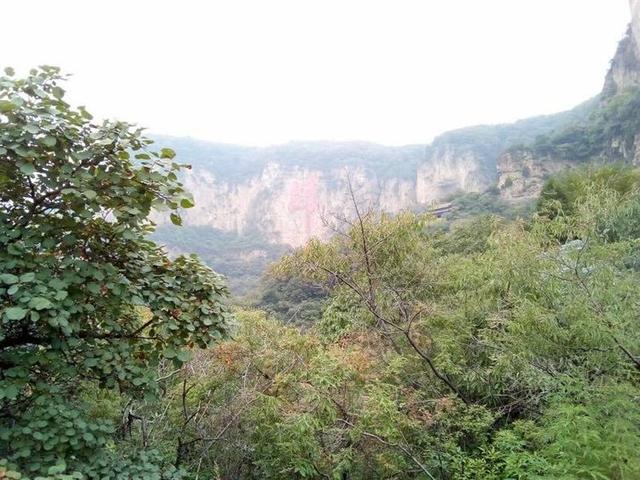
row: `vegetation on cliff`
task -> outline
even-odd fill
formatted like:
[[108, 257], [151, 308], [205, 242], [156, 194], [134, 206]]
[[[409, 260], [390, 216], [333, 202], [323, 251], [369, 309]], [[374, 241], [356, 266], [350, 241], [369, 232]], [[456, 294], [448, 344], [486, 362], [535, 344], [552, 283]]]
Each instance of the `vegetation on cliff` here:
[[572, 161], [578, 163], [583, 163], [596, 160], [615, 161], [632, 161], [636, 155], [635, 148], [637, 131], [640, 131], [640, 88], [629, 88], [612, 97], [604, 98], [594, 111], [583, 120], [557, 130], [549, 134], [538, 137], [531, 147], [534, 155]]
[[171, 254], [197, 254], [204, 263], [212, 267], [217, 272], [225, 276], [231, 293], [235, 296], [245, 295], [258, 287], [260, 279], [270, 264], [274, 262], [290, 249], [287, 245], [267, 242], [259, 232], [254, 230], [245, 234], [238, 234], [206, 226], [185, 225], [177, 230], [172, 224], [159, 225], [150, 237], [155, 241], [166, 246]]

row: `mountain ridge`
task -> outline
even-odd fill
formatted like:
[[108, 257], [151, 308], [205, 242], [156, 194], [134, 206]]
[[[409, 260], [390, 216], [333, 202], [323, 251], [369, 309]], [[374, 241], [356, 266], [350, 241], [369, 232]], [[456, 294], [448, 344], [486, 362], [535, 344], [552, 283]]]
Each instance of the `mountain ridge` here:
[[[199, 241], [181, 239], [162, 226], [167, 220], [156, 215], [162, 234], [157, 237], [174, 252], [191, 251], [204, 254], [206, 243], [218, 245], [221, 252], [211, 256], [211, 265], [222, 273], [237, 276], [237, 270], [257, 275], [268, 261], [286, 249], [302, 246], [312, 237], [327, 238], [331, 233], [324, 219], [333, 215], [347, 217], [351, 215], [347, 194], [349, 182], [354, 188], [358, 199], [364, 206], [394, 214], [406, 209], [423, 210], [455, 194], [491, 192], [503, 201], [519, 203], [533, 201], [550, 174], [588, 162], [623, 162], [636, 164], [640, 162], [640, 21], [640, 0], [631, 0], [632, 21], [614, 56], [601, 93], [568, 111], [522, 119], [512, 123], [466, 127], [441, 134], [429, 144], [387, 146], [369, 142], [298, 141], [264, 147], [247, 146], [210, 142], [189, 138], [154, 135], [159, 144], [175, 149], [181, 162], [194, 165], [183, 177], [184, 184], [194, 195], [196, 207], [185, 212], [183, 229], [198, 229], [202, 236]], [[238, 258], [236, 264], [219, 268], [226, 251]], [[245, 245], [250, 237], [253, 250], [242, 253], [235, 244]], [[256, 249], [253, 239], [265, 247]]]
[[181, 161], [193, 165], [192, 170], [183, 177], [187, 186], [194, 194], [197, 206], [185, 214], [185, 226], [208, 226], [240, 235], [257, 228], [269, 242], [300, 246], [312, 237], [327, 235], [319, 217], [331, 211], [341, 211], [348, 176], [358, 184], [359, 192], [373, 207], [392, 212], [408, 208], [424, 208], [458, 191], [479, 192], [492, 187], [497, 179], [497, 160], [504, 149], [515, 144], [529, 142], [561, 125], [583, 118], [592, 106], [593, 99], [569, 111], [520, 120], [512, 124], [482, 125], [462, 128], [439, 135], [431, 144], [389, 146], [363, 141], [299, 141], [264, 147], [247, 147], [179, 137], [155, 136], [157, 141], [176, 150]]

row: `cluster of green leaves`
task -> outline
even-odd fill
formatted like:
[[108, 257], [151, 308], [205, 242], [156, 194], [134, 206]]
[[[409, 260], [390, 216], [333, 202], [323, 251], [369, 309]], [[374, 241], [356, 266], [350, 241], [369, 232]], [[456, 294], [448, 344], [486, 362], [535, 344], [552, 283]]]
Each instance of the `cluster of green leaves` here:
[[597, 167], [592, 166], [564, 171], [548, 180], [543, 187], [540, 196], [537, 207], [539, 213], [547, 216], [554, 217], [561, 213], [571, 215], [580, 206], [580, 202], [596, 188], [612, 190], [617, 194], [623, 196], [629, 195], [640, 186], [640, 171], [614, 164]]
[[89, 416], [90, 402], [83, 393], [89, 387], [97, 398], [115, 392], [122, 396], [152, 396], [156, 389], [156, 365], [166, 359], [180, 365], [189, 358], [187, 348], [208, 346], [223, 335], [228, 312], [222, 303], [226, 290], [219, 277], [193, 257], [170, 258], [146, 236], [155, 228], [148, 218], [152, 208], [169, 211], [173, 223], [180, 224], [179, 209], [194, 206], [178, 179], [180, 168], [171, 149], [155, 150], [139, 128], [120, 122], [95, 123], [83, 106], [75, 109], [64, 101], [63, 78], [56, 67], [43, 67], [32, 70], [26, 78], [16, 78], [10, 68], [0, 79], [0, 456], [24, 474], [22, 478], [78, 472], [92, 478], [159, 478], [161, 466], [152, 463], [153, 452], [118, 449], [117, 423], [123, 413], [102, 411]]
[[244, 299], [244, 304], [252, 308], [257, 308], [277, 318], [284, 323], [305, 327], [315, 323], [322, 313], [328, 290], [319, 285], [307, 282], [294, 277], [282, 278], [275, 277], [269, 273], [262, 278], [258, 288]]
[[[394, 217], [360, 212], [362, 221], [328, 242], [314, 241], [282, 260], [274, 270], [281, 275], [321, 285], [330, 290], [329, 302], [314, 326], [303, 331], [278, 323], [259, 311], [239, 312], [232, 338], [197, 356], [167, 390], [168, 410], [163, 413], [157, 440], [166, 442], [179, 431], [183, 439], [182, 462], [202, 478], [260, 478], [571, 479], [596, 478], [621, 480], [640, 476], [640, 341], [637, 300], [640, 295], [640, 232], [636, 214], [640, 209], [640, 192], [637, 184], [622, 189], [617, 181], [598, 181], [612, 171], [576, 171], [578, 191], [570, 193], [571, 205], [552, 216], [540, 212], [527, 221], [486, 217], [462, 223], [447, 231], [434, 229], [430, 216], [405, 214]], [[617, 170], [614, 178], [635, 178], [637, 171]]]

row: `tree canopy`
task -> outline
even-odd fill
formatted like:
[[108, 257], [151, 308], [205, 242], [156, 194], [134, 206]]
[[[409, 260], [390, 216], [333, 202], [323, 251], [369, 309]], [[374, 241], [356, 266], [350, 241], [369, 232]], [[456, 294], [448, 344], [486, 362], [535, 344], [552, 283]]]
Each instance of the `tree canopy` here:
[[95, 122], [84, 107], [73, 108], [64, 100], [63, 77], [56, 67], [42, 67], [19, 79], [10, 68], [0, 82], [0, 458], [26, 476], [54, 475], [77, 471], [91, 478], [131, 478], [142, 474], [159, 475], [163, 465], [153, 463], [153, 452], [147, 449], [121, 451], [117, 446], [127, 424], [136, 420], [135, 412], [127, 411], [121, 426], [87, 402], [90, 397], [109, 398], [110, 392], [133, 397], [151, 396], [157, 391], [156, 366], [170, 361], [178, 367], [189, 359], [192, 348], [209, 346], [223, 335], [229, 313], [222, 302], [227, 292], [220, 277], [193, 257], [168, 258], [165, 252], [147, 238], [155, 225], [148, 219], [152, 209], [168, 211], [173, 223], [180, 224], [179, 209], [193, 207], [193, 201], [177, 178], [183, 166], [174, 161], [175, 152], [167, 148], [157, 150], [135, 125], [113, 121]]

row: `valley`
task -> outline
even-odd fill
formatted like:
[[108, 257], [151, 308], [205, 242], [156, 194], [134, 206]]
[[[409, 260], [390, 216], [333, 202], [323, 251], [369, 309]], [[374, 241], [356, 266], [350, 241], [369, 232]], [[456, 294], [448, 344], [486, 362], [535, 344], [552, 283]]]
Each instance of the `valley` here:
[[[196, 207], [185, 214], [184, 230], [197, 229], [202, 241], [189, 242], [182, 232], [179, 238], [161, 228], [156, 237], [173, 252], [196, 252], [218, 271], [228, 276], [235, 293], [244, 294], [254, 288], [267, 263], [288, 249], [302, 246], [313, 237], [325, 239], [331, 234], [325, 222], [328, 217], [345, 215], [347, 202], [347, 180], [351, 179], [359, 198], [373, 208], [394, 214], [404, 210], [424, 211], [463, 193], [485, 193], [514, 204], [516, 212], [519, 204], [533, 201], [550, 175], [563, 169], [590, 162], [640, 164], [640, 123], [637, 118], [640, 107], [640, 11], [634, 2], [632, 22], [613, 59], [601, 93], [567, 112], [521, 120], [512, 124], [467, 127], [440, 135], [430, 144], [391, 147], [362, 142], [300, 142], [261, 148], [212, 143], [189, 138], [156, 136], [156, 140], [180, 152], [181, 161], [193, 166], [184, 176], [185, 185], [194, 195]], [[205, 244], [215, 244], [217, 255], [237, 260], [221, 262], [207, 254]], [[262, 243], [266, 248], [246, 248], [242, 246], [247, 238]]]
[[[67, 96], [69, 77], [60, 67], [45, 65], [23, 72], [8, 66], [0, 76], [0, 479], [31, 480], [596, 480], [640, 479], [640, 0], [630, 0], [631, 22], [614, 55], [601, 90], [569, 111], [496, 125], [478, 125], [446, 132], [423, 144], [392, 146], [360, 141], [300, 141], [261, 147], [234, 145], [168, 135], [148, 135], [135, 123], [98, 119]], [[168, 52], [153, 40], [146, 48], [164, 59]], [[559, 12], [557, 6], [536, 6], [545, 15]], [[264, 10], [273, 22], [275, 4]], [[59, 35], [47, 32], [47, 41], [60, 41]]]

